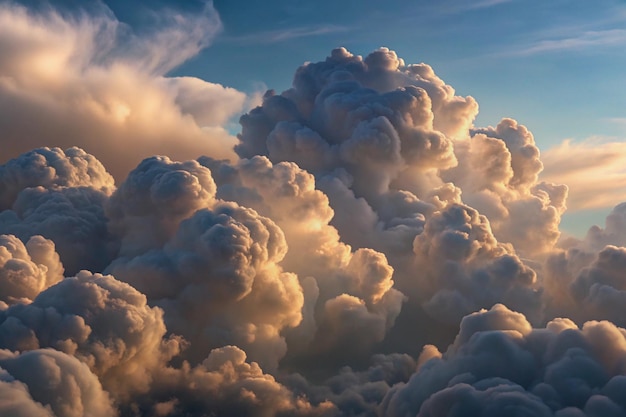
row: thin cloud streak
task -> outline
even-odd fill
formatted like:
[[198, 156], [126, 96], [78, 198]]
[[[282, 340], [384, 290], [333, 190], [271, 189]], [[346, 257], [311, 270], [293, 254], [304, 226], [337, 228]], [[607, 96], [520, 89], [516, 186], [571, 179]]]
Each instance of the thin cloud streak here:
[[559, 39], [546, 39], [538, 41], [529, 46], [523, 47], [520, 49], [509, 52], [508, 55], [525, 56], [550, 52], [555, 52], [588, 50], [590, 48], [613, 47], [626, 44], [626, 30], [622, 29], [609, 29], [607, 30], [587, 31], [577, 36], [566, 37]]
[[221, 39], [223, 41], [232, 42], [240, 44], [270, 44], [279, 43], [295, 39], [302, 38], [320, 36], [336, 33], [346, 32], [350, 29], [344, 26], [334, 25], [321, 25], [319, 26], [307, 26], [276, 30], [260, 32], [239, 36], [231, 37], [226, 36]]

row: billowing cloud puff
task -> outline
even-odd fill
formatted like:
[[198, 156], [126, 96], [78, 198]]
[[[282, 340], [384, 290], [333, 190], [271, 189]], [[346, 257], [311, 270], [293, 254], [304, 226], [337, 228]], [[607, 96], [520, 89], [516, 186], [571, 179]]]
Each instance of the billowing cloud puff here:
[[611, 212], [607, 215], [604, 228], [593, 225], [588, 231], [583, 242], [583, 246], [589, 250], [599, 250], [606, 245], [626, 246], [626, 202], [619, 204], [613, 208]]
[[277, 264], [284, 256], [286, 249], [283, 233], [272, 221], [259, 215], [253, 210], [240, 207], [233, 203], [219, 203], [210, 210], [199, 210], [189, 219], [182, 222], [176, 234], [161, 249], [149, 251], [136, 257], [118, 259], [109, 268], [114, 274], [146, 294], [151, 303], [162, 307], [165, 311], [168, 329], [187, 338], [192, 344], [184, 354], [196, 363], [205, 358], [211, 348], [234, 344], [244, 347], [251, 357], [271, 368], [276, 368], [279, 360], [286, 352], [285, 342], [280, 333], [283, 328], [296, 326], [300, 322], [303, 297], [301, 288], [296, 275], [284, 272]]
[[474, 415], [500, 415], [514, 411], [523, 415], [544, 416], [565, 416], [622, 415], [625, 411], [623, 401], [618, 393], [624, 382], [623, 369], [626, 342], [625, 331], [608, 322], [588, 322], [580, 329], [568, 319], [558, 319], [548, 323], [545, 328], [533, 329], [521, 314], [513, 312], [501, 305], [496, 305], [489, 311], [484, 310], [463, 319], [457, 341], [440, 357], [436, 356], [425, 362], [406, 384], [398, 384], [391, 389], [382, 403], [382, 414], [392, 416], [426, 416], [449, 415], [462, 411]]
[[64, 151], [58, 148], [40, 148], [23, 154], [11, 160], [0, 166], [0, 210], [10, 209], [16, 201], [20, 193], [27, 188], [40, 187], [47, 189], [54, 189], [72, 187], [91, 187], [109, 196], [115, 188], [113, 179], [100, 162], [93, 156], [79, 148], [73, 147]]
[[411, 356], [404, 354], [379, 354], [372, 356], [368, 369], [357, 371], [349, 367], [344, 367], [335, 375], [327, 379], [321, 384], [313, 384], [297, 374], [292, 374], [282, 379], [283, 383], [293, 391], [305, 394], [311, 403], [322, 404], [326, 401], [330, 401], [336, 408], [336, 415], [370, 416], [377, 415], [380, 404], [391, 387], [399, 383], [406, 383], [416, 370], [416, 362]]
[[80, 147], [97, 156], [119, 180], [143, 158], [155, 154], [164, 154], [187, 159], [208, 153], [220, 157], [232, 156], [233, 137], [222, 127], [235, 113], [242, 110], [247, 96], [236, 90], [189, 77], [175, 78], [165, 77], [166, 73], [194, 55], [209, 44], [222, 27], [219, 17], [209, 1], [196, 12], [184, 13], [164, 10], [159, 15], [157, 29], [136, 36], [131, 28], [118, 21], [106, 6], [100, 5], [91, 13], [61, 14], [50, 9], [35, 12], [11, 3], [5, 4], [0, 8], [0, 71], [3, 75], [0, 85], [0, 123], [3, 127], [3, 158], [11, 158], [33, 148], [43, 146]]
[[596, 253], [574, 248], [554, 254], [548, 259], [545, 278], [547, 294], [548, 310], [550, 315], [565, 315], [581, 323], [586, 320], [594, 320], [607, 319], [619, 325], [626, 325], [626, 317], [623, 311], [623, 300], [626, 295], [626, 275], [624, 271], [626, 263], [626, 248], [609, 245]]
[[478, 108], [473, 98], [460, 98], [425, 65], [407, 66], [391, 51], [385, 48], [374, 52], [364, 59], [341, 48], [336, 50], [324, 62], [304, 64], [296, 73], [293, 88], [279, 95], [267, 94], [262, 105], [241, 118], [242, 130], [236, 150], [241, 157], [251, 158], [255, 155], [267, 155], [272, 162], [293, 161], [315, 175], [318, 185], [331, 199], [331, 205], [338, 214], [358, 210], [360, 215], [334, 220], [334, 224], [351, 245], [385, 250], [394, 245], [410, 251], [410, 242], [419, 231], [424, 214], [428, 212], [431, 189], [445, 185], [437, 176], [437, 169], [453, 167], [457, 163], [454, 153], [454, 137], [465, 137]]
[[116, 417], [117, 413], [107, 392], [103, 390], [98, 378], [90, 371], [88, 366], [71, 356], [53, 349], [39, 349], [18, 354], [0, 349], [0, 397], [6, 401], [0, 401], [0, 410], [5, 415], [43, 417]]
[[0, 370], [0, 412], [4, 415], [9, 415], [17, 417], [54, 417], [51, 410], [33, 399], [28, 390], [28, 386], [17, 380], [5, 370]]
[[415, 277], [412, 277], [419, 291], [416, 295], [424, 300], [424, 308], [434, 319], [456, 323], [467, 314], [478, 309], [491, 307], [494, 303], [503, 302], [531, 315], [539, 311], [541, 300], [541, 294], [536, 283], [536, 275], [534, 271], [522, 263], [509, 246], [498, 243], [491, 231], [488, 219], [470, 207], [459, 205], [452, 205], [441, 212], [436, 214], [426, 223], [424, 232], [415, 239], [414, 246], [416, 257]]
[[407, 65], [391, 50], [383, 47], [362, 59], [341, 48], [335, 50], [325, 61], [305, 64], [296, 71], [292, 88], [278, 95], [270, 91], [264, 98], [263, 104], [241, 118], [242, 130], [236, 150], [241, 157], [251, 158], [255, 155], [267, 155], [272, 162], [292, 161], [315, 175], [317, 186], [329, 196], [331, 206], [337, 214], [333, 221], [345, 242], [357, 247], [369, 247], [386, 252], [410, 252], [412, 240], [422, 232], [425, 219], [447, 204], [465, 202], [490, 218], [494, 234], [500, 241], [512, 243], [524, 256], [534, 256], [551, 250], [559, 236], [558, 224], [565, 207], [567, 188], [561, 185], [537, 181], [542, 166], [532, 133], [512, 119], [503, 119], [496, 127], [473, 128], [472, 124], [477, 112], [477, 104], [472, 97], [461, 98], [425, 64]]
[[608, 319], [621, 326], [626, 325], [626, 318], [623, 313], [620, 299], [624, 296], [626, 277], [624, 273], [626, 226], [625, 220], [626, 204], [620, 203], [607, 215], [605, 227], [592, 226], [583, 239], [569, 238], [562, 242], [562, 247], [554, 251], [546, 261], [545, 275], [543, 279], [546, 292], [546, 317], [563, 315], [573, 319], [578, 323], [593, 319], [597, 320]]
[[146, 391], [151, 381], [151, 373], [160, 367], [179, 351], [179, 339], [163, 339], [166, 332], [161, 309], [147, 306], [145, 296], [130, 286], [111, 277], [83, 271], [75, 277], [67, 278], [42, 292], [29, 304], [15, 304], [0, 314], [0, 347], [15, 351], [28, 351], [44, 348], [52, 348], [73, 356], [86, 364], [99, 379], [104, 387], [117, 398], [125, 399], [130, 393]]
[[511, 119], [503, 119], [497, 126], [472, 130], [472, 139], [457, 145], [456, 149], [459, 165], [445, 172], [443, 176], [446, 180], [452, 182], [463, 190], [463, 201], [477, 209], [489, 218], [495, 234], [499, 240], [512, 243], [518, 251], [528, 256], [540, 254], [549, 250], [554, 246], [560, 234], [558, 228], [560, 216], [564, 211], [568, 187], [551, 183], [538, 182], [537, 178], [543, 167], [533, 136], [526, 127]]
[[25, 242], [32, 236], [41, 235], [54, 241], [67, 273], [73, 274], [82, 269], [92, 269], [101, 270], [109, 262], [112, 255], [113, 247], [108, 235], [103, 207], [104, 203], [115, 188], [113, 179], [100, 162], [93, 156], [78, 148], [70, 148], [64, 151], [58, 148], [41, 148], [21, 155], [0, 166], [0, 233], [16, 235]]
[[152, 248], [158, 248], [175, 233], [180, 222], [189, 217], [197, 210], [208, 207], [213, 203], [215, 192], [215, 184], [209, 170], [194, 161], [181, 163], [172, 161], [167, 157], [152, 157], [144, 160], [134, 169], [107, 202], [106, 214], [109, 221], [108, 226], [112, 234], [121, 240], [120, 254], [124, 256], [135, 255]]
[[40, 236], [32, 236], [25, 245], [13, 235], [0, 235], [0, 301], [8, 305], [18, 302], [30, 302], [42, 291], [63, 279], [64, 268], [61, 264], [53, 242]]
[[[267, 158], [258, 156], [249, 160], [241, 160], [236, 166], [223, 162], [201, 157], [200, 162], [211, 169], [217, 184], [217, 197], [251, 207], [274, 220], [284, 233], [288, 250], [281, 263], [285, 269], [298, 273], [304, 294], [303, 320], [299, 327], [288, 332], [289, 351], [306, 355], [311, 352], [321, 355], [337, 354], [345, 360], [354, 356], [355, 352], [368, 352], [374, 343], [381, 341], [399, 313], [405, 296], [393, 287], [393, 271], [384, 255], [371, 249], [359, 249], [353, 252], [349, 246], [339, 241], [337, 230], [328, 223], [333, 215], [326, 195], [316, 188], [313, 176], [292, 163], [282, 163], [272, 164]], [[356, 337], [360, 343], [354, 343]]]
[[194, 367], [184, 364], [181, 369], [168, 368], [160, 375], [150, 396], [139, 397], [136, 405], [143, 415], [166, 416], [204, 416], [208, 413], [223, 416], [274, 416], [278, 415], [301, 416], [332, 416], [337, 415], [335, 406], [330, 401], [322, 401], [317, 404], [312, 404], [303, 396], [299, 396], [278, 382], [270, 375], [264, 373], [256, 362], [246, 363], [246, 353], [235, 346], [226, 346], [212, 351], [202, 363]]

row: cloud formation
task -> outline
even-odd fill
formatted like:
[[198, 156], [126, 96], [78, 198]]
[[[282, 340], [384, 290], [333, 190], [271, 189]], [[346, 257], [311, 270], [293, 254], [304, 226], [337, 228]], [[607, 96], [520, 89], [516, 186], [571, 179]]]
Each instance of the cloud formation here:
[[2, 163], [30, 149], [45, 146], [67, 148], [76, 145], [99, 157], [119, 182], [144, 157], [162, 153], [182, 160], [209, 153], [218, 157], [233, 157], [232, 148], [236, 140], [222, 127], [234, 115], [242, 110], [247, 96], [236, 90], [190, 77], [167, 77], [167, 72], [193, 56], [209, 44], [221, 28], [220, 18], [209, 1], [197, 15], [164, 10], [159, 15], [157, 30], [135, 35], [130, 27], [118, 21], [108, 9], [97, 13], [79, 12], [69, 17], [50, 8], [36, 12], [10, 2], [0, 6], [0, 110], [4, 144]]
[[[259, 106], [242, 115], [239, 138], [228, 138], [222, 126], [245, 105], [244, 94], [196, 78], [169, 78], [166, 73], [209, 43], [221, 25], [210, 3], [197, 15], [163, 13], [160, 30], [139, 36], [106, 12], [69, 16], [50, 10], [38, 13], [10, 3], [0, 7], [0, 105], [7, 152], [0, 168], [0, 413], [21, 416], [395, 416], [492, 415], [573, 416], [626, 415], [624, 399], [626, 347], [623, 301], [626, 288], [626, 205], [617, 205], [603, 227], [593, 226], [584, 239], [560, 239], [559, 220], [567, 205], [568, 186], [543, 166], [558, 166], [551, 152], [543, 162], [531, 131], [513, 119], [503, 119], [494, 127], [473, 126], [479, 104], [471, 97], [461, 97], [426, 64], [406, 64], [394, 51], [383, 47], [362, 58], [338, 47], [324, 61], [307, 63], [296, 70], [292, 87], [281, 93], [267, 92]], [[585, 160], [578, 149], [573, 160], [578, 168]], [[607, 148], [597, 151], [612, 158], [618, 152]], [[38, 124], [22, 116], [40, 113]]]
[[[561, 144], [544, 152], [542, 158], [546, 170], [540, 175], [546, 181], [571, 184], [569, 188], [568, 209], [573, 210], [579, 210], [610, 207], [624, 199], [623, 191], [626, 186], [626, 157], [623, 151], [624, 144], [619, 142], [606, 142], [590, 140], [578, 143], [567, 140]], [[588, 197], [593, 194], [593, 198]]]

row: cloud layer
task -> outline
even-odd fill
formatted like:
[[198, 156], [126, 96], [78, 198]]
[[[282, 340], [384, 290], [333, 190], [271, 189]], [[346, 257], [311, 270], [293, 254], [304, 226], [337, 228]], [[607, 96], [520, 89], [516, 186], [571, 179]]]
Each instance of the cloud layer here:
[[[568, 189], [552, 171], [541, 177], [544, 164], [531, 131], [513, 119], [503, 119], [494, 127], [473, 126], [479, 106], [472, 97], [460, 97], [426, 64], [406, 64], [394, 51], [383, 47], [362, 58], [338, 47], [325, 60], [298, 67], [290, 90], [266, 93], [260, 105], [242, 116], [239, 138], [228, 138], [222, 126], [246, 104], [242, 93], [194, 78], [170, 78], [165, 73], [208, 44], [221, 25], [210, 3], [200, 15], [163, 14], [159, 31], [138, 36], [108, 13], [69, 16], [53, 11], [36, 13], [10, 3], [0, 8], [0, 121], [9, 128], [0, 135], [7, 149], [0, 170], [0, 414], [20, 416], [437, 416], [470, 415], [625, 416], [626, 338], [626, 203], [618, 204], [607, 218], [605, 227], [593, 226], [583, 239], [560, 239], [559, 220], [566, 208]], [[549, 166], [556, 166], [554, 152], [548, 154]], [[24, 115], [38, 114], [37, 124]]]

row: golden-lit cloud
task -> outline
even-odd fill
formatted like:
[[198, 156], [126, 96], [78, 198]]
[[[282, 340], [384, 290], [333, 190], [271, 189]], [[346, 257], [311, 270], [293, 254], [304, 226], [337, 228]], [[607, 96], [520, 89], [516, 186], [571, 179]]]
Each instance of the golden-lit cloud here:
[[221, 28], [221, 22], [211, 3], [207, 3], [201, 14], [187, 14], [164, 11], [157, 26], [149, 33], [137, 35], [110, 13], [84, 14], [68, 17], [51, 10], [35, 12], [9, 2], [0, 7], [0, 119], [4, 144], [3, 161], [39, 146], [80, 147], [98, 156], [118, 181], [143, 158], [155, 154], [166, 154], [176, 158], [187, 159], [209, 154], [223, 158], [233, 157], [232, 147], [236, 141], [224, 127], [229, 119], [244, 108], [246, 95], [236, 90], [190, 77], [167, 77], [167, 72], [196, 54], [210, 43]]
[[[478, 104], [472, 96], [460, 96], [426, 64], [408, 64], [390, 48], [380, 48], [363, 57], [338, 47], [323, 61], [305, 63], [296, 70], [291, 89], [278, 93], [271, 91], [258, 98], [193, 77], [170, 77], [168, 72], [206, 47], [221, 29], [220, 19], [210, 2], [197, 15], [163, 10], [156, 26], [138, 36], [102, 5], [90, 13], [64, 14], [49, 9], [37, 12], [10, 3], [0, 6], [0, 120], [4, 159], [0, 162], [0, 415], [53, 417], [302, 416], [416, 416], [463, 415], [616, 416], [625, 414], [626, 321], [623, 314], [626, 286], [626, 203], [616, 205], [603, 227], [593, 226], [584, 238], [560, 241], [559, 221], [568, 203], [575, 209], [613, 205], [623, 200], [625, 151], [621, 143], [565, 142], [541, 155], [530, 130], [514, 119], [504, 118], [495, 126], [475, 127]], [[226, 131], [234, 115], [241, 113], [241, 133], [235, 138]], [[504, 1], [484, 1], [474, 7], [494, 7]], [[316, 35], [306, 30], [274, 38]]]
[[570, 211], [599, 208], [608, 208], [625, 199], [626, 191], [626, 142], [610, 142], [594, 139], [589, 139], [581, 142], [574, 142], [568, 139], [559, 145], [542, 152], [541, 158], [545, 167], [540, 177], [546, 181], [567, 184], [569, 189], [567, 206]]

